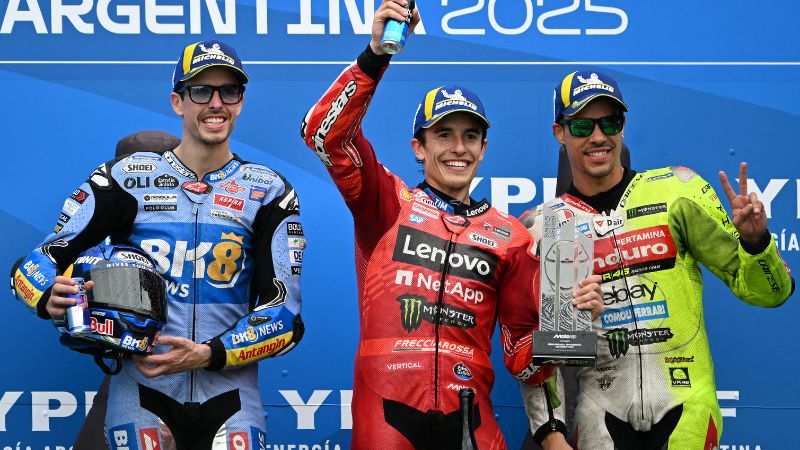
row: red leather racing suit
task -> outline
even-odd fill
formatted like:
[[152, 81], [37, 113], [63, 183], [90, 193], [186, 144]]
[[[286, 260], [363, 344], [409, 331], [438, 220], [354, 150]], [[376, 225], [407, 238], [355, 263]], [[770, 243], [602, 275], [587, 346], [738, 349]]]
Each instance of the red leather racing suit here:
[[489, 394], [495, 380], [489, 357], [496, 316], [502, 325], [505, 362], [515, 375], [538, 383], [546, 374], [530, 365], [530, 329], [516, 324], [538, 322], [538, 260], [530, 253], [531, 241], [525, 228], [516, 219], [494, 209], [485, 200], [471, 205], [458, 216], [436, 207], [442, 200], [419, 188], [410, 188], [379, 163], [372, 147], [361, 131], [361, 121], [389, 60], [366, 52], [345, 70], [309, 112], [303, 125], [302, 137], [324, 163], [355, 219], [355, 252], [360, 314], [360, 339], [356, 357], [353, 402], [353, 449], [449, 448], [450, 440], [437, 441], [424, 433], [448, 428], [458, 411], [458, 391], [466, 386], [475, 390], [480, 419], [476, 434], [481, 450], [507, 447], [493, 415]]

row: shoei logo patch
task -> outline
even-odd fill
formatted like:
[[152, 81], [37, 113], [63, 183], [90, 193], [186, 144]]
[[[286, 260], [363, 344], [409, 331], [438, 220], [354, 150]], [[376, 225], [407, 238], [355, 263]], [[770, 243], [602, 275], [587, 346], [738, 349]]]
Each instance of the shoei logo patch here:
[[147, 163], [130, 163], [123, 166], [123, 171], [127, 173], [150, 173], [155, 171], [157, 167], [153, 164]]
[[153, 265], [148, 258], [138, 253], [134, 252], [123, 251], [115, 254], [115, 255], [120, 261], [130, 262], [142, 265], [149, 268], [153, 268]]

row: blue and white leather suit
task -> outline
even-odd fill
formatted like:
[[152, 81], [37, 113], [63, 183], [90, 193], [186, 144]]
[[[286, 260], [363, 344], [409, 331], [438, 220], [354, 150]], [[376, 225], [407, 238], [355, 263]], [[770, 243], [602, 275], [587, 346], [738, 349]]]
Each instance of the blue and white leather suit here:
[[[299, 204], [294, 189], [280, 174], [266, 167], [235, 158], [200, 180], [169, 151], [163, 154], [140, 152], [102, 165], [66, 200], [53, 234], [17, 264], [11, 274], [16, 296], [44, 318], [49, 318], [45, 308], [55, 276], [64, 272], [80, 253], [110, 236], [112, 243], [131, 243], [151, 256], [166, 281], [169, 299], [168, 322], [162, 334], [183, 337], [211, 346], [213, 356], [209, 368], [148, 379], [128, 359], [119, 375], [112, 378], [106, 423], [110, 448], [163, 448], [176, 441], [178, 448], [248, 448], [238, 445], [246, 441], [249, 448], [259, 448], [266, 430], [255, 361], [284, 353], [293, 348], [303, 335], [299, 282], [305, 241], [299, 217]], [[154, 354], [169, 350], [156, 346]], [[155, 439], [163, 444], [153, 447]]]

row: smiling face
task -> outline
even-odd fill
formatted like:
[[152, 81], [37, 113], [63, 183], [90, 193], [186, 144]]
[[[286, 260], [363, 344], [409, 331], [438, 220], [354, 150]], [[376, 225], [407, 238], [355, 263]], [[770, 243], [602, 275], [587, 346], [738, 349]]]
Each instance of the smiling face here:
[[[595, 125], [591, 134], [586, 137], [576, 137], [571, 135], [568, 125], [554, 123], [552, 127], [555, 137], [561, 144], [565, 145], [572, 171], [574, 185], [582, 193], [586, 195], [594, 195], [608, 190], [621, 181], [624, 171], [620, 161], [621, 154], [623, 133], [612, 135], [604, 134], [599, 125]], [[598, 119], [620, 113], [618, 104], [607, 98], [602, 97], [593, 100], [580, 111], [570, 118], [587, 118]]]
[[[171, 97], [172, 106], [177, 115], [183, 116], [183, 134], [182, 141], [185, 145], [192, 143], [197, 145], [214, 146], [227, 143], [243, 104], [243, 99], [235, 104], [223, 104], [219, 92], [214, 92], [211, 101], [206, 104], [198, 104], [193, 102], [188, 93], [179, 94], [172, 92]], [[185, 82], [186, 86], [201, 85], [221, 86], [226, 85], [237, 85], [242, 82], [231, 69], [220, 67], [210, 67]]]
[[422, 130], [421, 140], [412, 139], [411, 144], [417, 158], [423, 161], [425, 179], [430, 185], [444, 193], [458, 200], [467, 201], [471, 182], [475, 176], [480, 162], [483, 158], [487, 143], [484, 134], [482, 124], [476, 116], [470, 113], [462, 112], [455, 112], [446, 116], [430, 127]]

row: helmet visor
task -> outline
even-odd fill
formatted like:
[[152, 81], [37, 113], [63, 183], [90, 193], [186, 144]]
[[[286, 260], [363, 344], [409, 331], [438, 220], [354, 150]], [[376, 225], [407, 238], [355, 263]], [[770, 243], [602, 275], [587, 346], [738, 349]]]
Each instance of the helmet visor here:
[[166, 293], [163, 279], [157, 273], [137, 267], [101, 267], [92, 269], [90, 273], [91, 279], [95, 284], [92, 289], [93, 299], [90, 307], [108, 307], [115, 310], [127, 311], [146, 316], [158, 321], [166, 322]]

